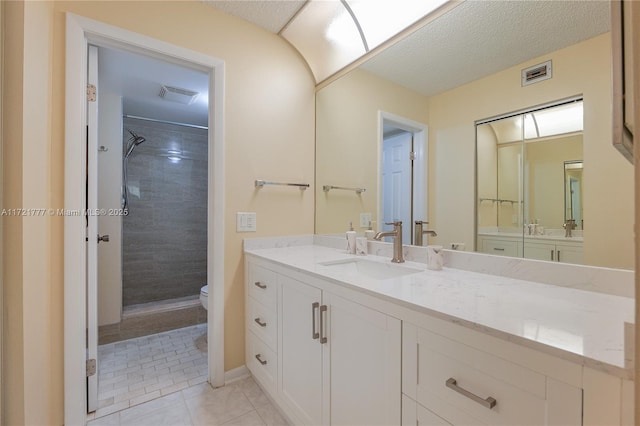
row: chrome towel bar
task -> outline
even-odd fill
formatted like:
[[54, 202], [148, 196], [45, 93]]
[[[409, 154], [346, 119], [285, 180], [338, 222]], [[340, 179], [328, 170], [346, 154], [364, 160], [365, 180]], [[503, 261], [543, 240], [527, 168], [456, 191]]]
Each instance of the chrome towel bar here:
[[343, 187], [328, 185], [324, 185], [323, 188], [324, 192], [328, 192], [332, 189], [346, 190], [350, 191], [354, 191], [357, 193], [355, 194], [360, 194], [366, 191], [366, 188], [357, 188]]
[[305, 190], [310, 187], [310, 184], [294, 183], [286, 183], [269, 181], [258, 179], [256, 180], [255, 181], [255, 187], [257, 188], [261, 188], [266, 185], [273, 185], [290, 186], [297, 187], [301, 190]]

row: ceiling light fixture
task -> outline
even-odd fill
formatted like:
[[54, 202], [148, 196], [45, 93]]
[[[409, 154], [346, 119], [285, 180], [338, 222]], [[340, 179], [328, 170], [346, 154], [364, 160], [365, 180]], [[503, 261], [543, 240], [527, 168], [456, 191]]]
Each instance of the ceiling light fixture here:
[[302, 55], [307, 61], [318, 83], [322, 81], [423, 18], [447, 2], [447, 0], [345, 0], [336, 1], [309, 0], [296, 16], [281, 33]]

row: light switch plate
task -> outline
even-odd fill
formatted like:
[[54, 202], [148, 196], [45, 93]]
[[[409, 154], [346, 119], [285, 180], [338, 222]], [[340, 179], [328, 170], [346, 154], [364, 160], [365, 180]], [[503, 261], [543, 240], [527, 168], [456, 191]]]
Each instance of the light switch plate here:
[[372, 213], [361, 213], [360, 216], [360, 227], [363, 228], [368, 228], [370, 223], [372, 220]]
[[237, 212], [237, 226], [236, 228], [237, 232], [256, 232], [256, 212]]

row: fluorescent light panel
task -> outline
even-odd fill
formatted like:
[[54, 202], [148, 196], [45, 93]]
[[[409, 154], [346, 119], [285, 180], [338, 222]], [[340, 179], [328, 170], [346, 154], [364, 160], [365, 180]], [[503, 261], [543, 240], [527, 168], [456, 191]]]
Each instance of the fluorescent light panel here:
[[367, 53], [360, 30], [362, 30], [368, 49], [373, 49], [419, 20], [446, 2], [448, 0], [344, 0], [354, 14], [357, 24], [342, 2], [337, 0], [310, 0], [306, 5], [281, 33], [303, 56], [308, 63], [317, 82], [321, 82], [350, 63]]

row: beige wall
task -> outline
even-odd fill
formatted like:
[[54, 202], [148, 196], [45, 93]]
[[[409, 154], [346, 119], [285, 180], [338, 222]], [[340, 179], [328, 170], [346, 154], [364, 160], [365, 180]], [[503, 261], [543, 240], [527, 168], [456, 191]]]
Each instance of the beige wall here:
[[[430, 160], [429, 175], [430, 221], [440, 236], [437, 243], [465, 242], [467, 247], [473, 247], [475, 211], [474, 184], [474, 148], [475, 144], [474, 121], [580, 94], [584, 95], [584, 186], [587, 190], [584, 199], [584, 210], [587, 221], [584, 240], [585, 262], [592, 265], [625, 268], [634, 268], [633, 237], [633, 167], [611, 145], [610, 56], [610, 34], [605, 34], [581, 43], [544, 56], [430, 98], [429, 103], [429, 156]], [[553, 79], [524, 87], [520, 87], [520, 69], [548, 60], [553, 59]]]
[[[361, 70], [354, 70], [321, 90], [317, 94], [316, 139], [316, 232], [320, 234], [346, 232], [349, 222], [353, 222], [356, 231], [362, 231], [359, 227], [359, 214], [369, 212], [373, 214], [373, 221], [377, 221], [377, 201], [379, 193], [377, 171], [379, 167], [378, 124], [378, 112], [383, 111], [425, 124], [428, 112], [427, 98], [398, 85], [394, 84]], [[363, 187], [367, 190], [360, 197], [349, 191], [332, 191], [325, 193], [322, 189], [323, 184], [350, 187]]]
[[[5, 21], [7, 34], [5, 57], [5, 123], [12, 123], [4, 128], [4, 207], [64, 207], [64, 55], [65, 11], [75, 13], [223, 59], [226, 64], [225, 99], [225, 364], [227, 370], [244, 364], [243, 275], [242, 237], [313, 233], [313, 194], [274, 188], [254, 189], [253, 182], [256, 178], [313, 182], [314, 146], [314, 82], [306, 66], [292, 47], [277, 36], [197, 2], [99, 2], [7, 2]], [[7, 424], [62, 424], [63, 415], [63, 217], [34, 220], [8, 217], [4, 224], [5, 271], [5, 330], [4, 390]], [[258, 233], [237, 235], [235, 229], [235, 211], [257, 211]]]
[[[33, 214], [25, 217], [5, 217], [3, 249], [4, 255], [4, 341], [5, 347], [3, 392], [6, 424], [46, 424], [59, 417], [62, 408], [61, 381], [62, 352], [58, 349], [62, 344], [62, 318], [60, 282], [52, 278], [52, 217]], [[52, 3], [44, 2], [5, 2], [5, 48], [3, 62], [5, 66], [3, 108], [5, 126], [3, 130], [3, 181], [6, 185], [3, 194], [4, 208], [44, 209], [48, 207], [51, 193], [50, 171], [51, 139], [51, 53], [50, 44]]]
[[[4, 424], [4, 419], [3, 382], [3, 353], [3, 331], [4, 303], [3, 268], [4, 259], [3, 252], [3, 226], [4, 218], [0, 215], [0, 423]], [[3, 142], [3, 129], [2, 125], [3, 115], [3, 100], [4, 96], [2, 76], [3, 76], [4, 62], [0, 59], [0, 209], [4, 207], [3, 200], [3, 155], [2, 150]], [[0, 2], [0, 58], [4, 58], [3, 53], [4, 26], [3, 15], [4, 5]]]
[[[529, 193], [527, 206], [528, 210], [525, 214], [525, 221], [536, 221], [546, 228], [561, 229], [565, 221], [564, 214], [565, 197], [564, 178], [564, 161], [583, 160], [582, 135], [574, 135], [566, 137], [534, 142], [525, 144], [525, 157], [528, 183]], [[588, 224], [588, 217], [585, 222]]]
[[[3, 424], [24, 424], [24, 410], [12, 410], [7, 407], [22, 407], [24, 403], [24, 379], [21, 374], [24, 369], [23, 348], [23, 323], [22, 286], [14, 283], [22, 283], [22, 217], [6, 216], [3, 220], [3, 283], [4, 287], [3, 324], [3, 404], [5, 408]], [[23, 24], [24, 8], [20, 3], [4, 2], [4, 36], [6, 40], [12, 39], [12, 43], [5, 43], [3, 62], [3, 153], [3, 207], [22, 205], [22, 154], [21, 145], [7, 142], [22, 139], [22, 78], [24, 38], [24, 28]]]
[[[494, 199], [498, 199], [497, 180], [497, 173], [498, 169], [497, 164], [498, 159], [497, 140], [496, 135], [490, 124], [484, 124], [478, 126], [476, 131], [477, 135], [477, 164], [485, 165], [478, 168], [477, 177], [477, 182], [478, 186], [477, 193], [477, 198]], [[478, 203], [478, 227], [498, 227], [498, 203], [493, 201], [486, 200]]]

